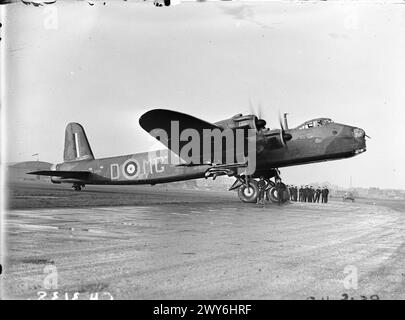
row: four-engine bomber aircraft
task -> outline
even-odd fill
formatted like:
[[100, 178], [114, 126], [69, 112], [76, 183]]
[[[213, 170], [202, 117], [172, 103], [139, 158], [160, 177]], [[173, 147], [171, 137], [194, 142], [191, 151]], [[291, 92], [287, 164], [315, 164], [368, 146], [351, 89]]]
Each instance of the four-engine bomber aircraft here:
[[[150, 133], [157, 128], [169, 133], [168, 140], [164, 141], [154, 136], [170, 150], [161, 150], [99, 159], [95, 159], [82, 126], [77, 123], [69, 123], [66, 128], [65, 135], [64, 161], [51, 167], [51, 171], [36, 171], [29, 174], [50, 176], [53, 183], [71, 183], [73, 189], [78, 191], [87, 184], [100, 185], [154, 184], [202, 178], [215, 178], [221, 174], [237, 178], [229, 190], [238, 190], [238, 195], [243, 202], [255, 202], [258, 194], [257, 178], [262, 177], [267, 181], [266, 191], [268, 199], [274, 202], [287, 200], [278, 198], [276, 184], [271, 179], [281, 183], [278, 168], [310, 163], [348, 158], [366, 151], [365, 131], [359, 128], [334, 122], [328, 118], [319, 118], [307, 121], [295, 128], [288, 129], [286, 116], [280, 120], [281, 129], [266, 129], [266, 121], [254, 115], [245, 115], [239, 114], [229, 119], [214, 123], [210, 123], [186, 114], [170, 110], [154, 109], [142, 115], [139, 121], [141, 127]], [[171, 126], [177, 122], [180, 131], [191, 128], [202, 134], [203, 130], [235, 130], [245, 129], [250, 132], [254, 132], [255, 143], [254, 156], [255, 165], [253, 171], [248, 170], [249, 156], [238, 162], [234, 159], [225, 161], [186, 162], [181, 159], [178, 163], [167, 162], [168, 154], [176, 153], [180, 159], [181, 153], [169, 142], [174, 139]], [[180, 141], [180, 148], [186, 143]], [[245, 136], [245, 140], [251, 139]]]

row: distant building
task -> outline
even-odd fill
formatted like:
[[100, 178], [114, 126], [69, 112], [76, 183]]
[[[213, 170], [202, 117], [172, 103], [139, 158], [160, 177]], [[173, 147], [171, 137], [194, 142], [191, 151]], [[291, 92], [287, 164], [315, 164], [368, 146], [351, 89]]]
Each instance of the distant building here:
[[29, 172], [43, 170], [49, 170], [52, 164], [47, 162], [37, 161], [28, 161], [9, 165], [7, 167], [6, 175], [8, 181], [50, 181], [49, 177], [36, 175], [28, 175], [27, 173]]

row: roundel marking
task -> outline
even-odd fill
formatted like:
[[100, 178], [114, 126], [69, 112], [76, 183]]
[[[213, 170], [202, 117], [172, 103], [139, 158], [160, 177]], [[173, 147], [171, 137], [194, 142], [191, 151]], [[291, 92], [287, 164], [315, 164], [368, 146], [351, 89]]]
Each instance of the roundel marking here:
[[136, 178], [139, 174], [139, 163], [137, 160], [133, 159], [129, 159], [123, 163], [123, 175], [128, 179], [132, 179]]

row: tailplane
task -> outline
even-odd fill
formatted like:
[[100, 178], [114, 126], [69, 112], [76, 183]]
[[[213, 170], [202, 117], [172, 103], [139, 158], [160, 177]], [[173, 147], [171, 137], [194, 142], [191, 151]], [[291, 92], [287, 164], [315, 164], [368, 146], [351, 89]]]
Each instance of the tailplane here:
[[65, 133], [64, 159], [64, 162], [84, 160], [93, 160], [94, 156], [86, 136], [85, 132], [83, 128], [80, 124], [76, 123], [69, 123], [66, 128]]

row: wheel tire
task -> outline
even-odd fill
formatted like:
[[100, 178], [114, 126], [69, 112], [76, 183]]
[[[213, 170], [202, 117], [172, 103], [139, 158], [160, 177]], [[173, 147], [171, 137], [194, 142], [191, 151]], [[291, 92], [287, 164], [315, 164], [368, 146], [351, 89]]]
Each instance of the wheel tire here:
[[238, 195], [241, 201], [247, 203], [253, 203], [257, 202], [258, 192], [259, 192], [257, 182], [253, 180], [249, 182], [249, 187], [246, 186], [246, 184], [242, 184], [238, 189]]
[[[275, 203], [279, 203], [279, 201], [277, 189], [276, 187], [272, 187], [266, 191], [267, 195], [271, 202]], [[290, 194], [287, 187], [285, 190], [282, 196], [282, 198], [280, 202], [283, 203], [287, 202], [290, 198]]]
[[268, 185], [266, 186], [265, 195], [265, 199], [266, 201], [270, 201], [269, 192], [270, 194], [270, 189], [273, 187], [275, 187], [275, 183], [273, 181], [269, 180], [268, 181]]
[[266, 191], [267, 197], [270, 201], [274, 203], [278, 203], [277, 190], [275, 187], [272, 187]]

